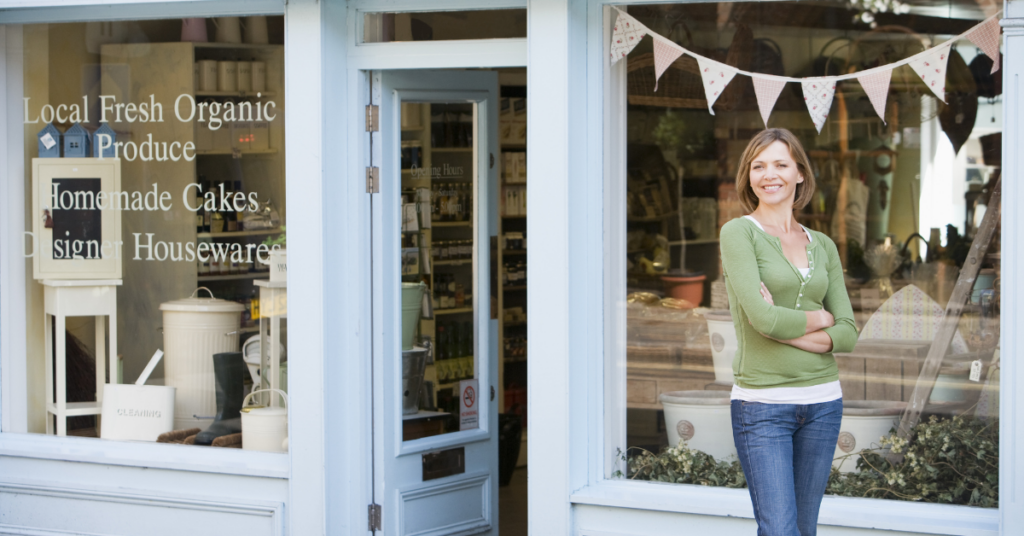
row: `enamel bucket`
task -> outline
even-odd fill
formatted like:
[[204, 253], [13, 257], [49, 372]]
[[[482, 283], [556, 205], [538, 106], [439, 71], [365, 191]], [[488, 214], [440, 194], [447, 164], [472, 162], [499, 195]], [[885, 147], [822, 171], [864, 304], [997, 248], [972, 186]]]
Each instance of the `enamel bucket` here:
[[[237, 334], [244, 306], [238, 303], [215, 298], [209, 290], [202, 286], [188, 298], [161, 303], [160, 309], [163, 313], [163, 325], [165, 386], [176, 388], [174, 408], [174, 430], [197, 427], [204, 430], [211, 422], [210, 418], [217, 413], [213, 359], [215, 353], [239, 351], [239, 342]], [[209, 298], [195, 297], [200, 289], [211, 293]]]

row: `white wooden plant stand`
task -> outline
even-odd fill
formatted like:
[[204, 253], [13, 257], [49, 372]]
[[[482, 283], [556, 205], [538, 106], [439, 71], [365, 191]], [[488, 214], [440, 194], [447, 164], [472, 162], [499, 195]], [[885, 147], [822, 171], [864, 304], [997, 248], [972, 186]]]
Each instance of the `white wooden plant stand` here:
[[[103, 386], [105, 382], [107, 350], [109, 346], [109, 363], [112, 383], [117, 383], [117, 341], [116, 292], [123, 280], [114, 279], [110, 280], [41, 280], [44, 290], [44, 319], [46, 391], [46, 433], [61, 436], [67, 435], [67, 417], [101, 414]], [[67, 402], [66, 331], [66, 317], [91, 316], [95, 318], [96, 394], [96, 402]], [[54, 430], [54, 420], [50, 415], [56, 416], [56, 430]], [[109, 322], [109, 339], [105, 331]]]
[[[260, 371], [263, 388], [280, 389], [281, 339], [281, 320], [287, 317], [287, 281], [255, 280], [255, 284], [260, 287], [260, 350], [261, 356]], [[269, 406], [275, 407], [279, 405], [279, 399], [274, 396], [270, 396]]]

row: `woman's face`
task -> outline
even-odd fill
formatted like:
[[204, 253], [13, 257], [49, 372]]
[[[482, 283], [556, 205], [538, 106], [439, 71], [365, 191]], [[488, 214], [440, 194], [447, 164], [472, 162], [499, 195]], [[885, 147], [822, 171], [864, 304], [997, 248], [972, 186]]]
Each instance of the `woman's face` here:
[[781, 141], [776, 140], [757, 155], [751, 163], [749, 172], [750, 186], [761, 203], [771, 206], [783, 204], [793, 206], [797, 184], [803, 183], [804, 178], [800, 173], [787, 145]]

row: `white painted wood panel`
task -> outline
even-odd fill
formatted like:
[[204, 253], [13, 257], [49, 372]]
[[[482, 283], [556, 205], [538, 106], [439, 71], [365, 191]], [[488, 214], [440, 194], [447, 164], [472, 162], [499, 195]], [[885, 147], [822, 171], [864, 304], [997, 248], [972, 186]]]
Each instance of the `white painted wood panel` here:
[[285, 504], [288, 494], [288, 480], [279, 478], [246, 477], [196, 472], [126, 467], [0, 456], [0, 533], [76, 533], [122, 535], [212, 535], [236, 534], [276, 536], [285, 534]]

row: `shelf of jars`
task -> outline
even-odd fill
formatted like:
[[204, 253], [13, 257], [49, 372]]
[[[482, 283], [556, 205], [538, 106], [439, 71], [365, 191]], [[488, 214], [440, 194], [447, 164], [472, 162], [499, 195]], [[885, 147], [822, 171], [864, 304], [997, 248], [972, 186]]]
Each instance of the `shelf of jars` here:
[[256, 272], [257, 273], [245, 273], [218, 275], [205, 275], [201, 274], [197, 276], [197, 281], [202, 282], [235, 280], [250, 280], [265, 279], [269, 278], [269, 274]]
[[255, 236], [263, 236], [280, 234], [285, 231], [279, 228], [273, 229], [248, 230], [238, 231], [206, 232], [201, 232], [197, 233], [197, 238], [229, 238]]

